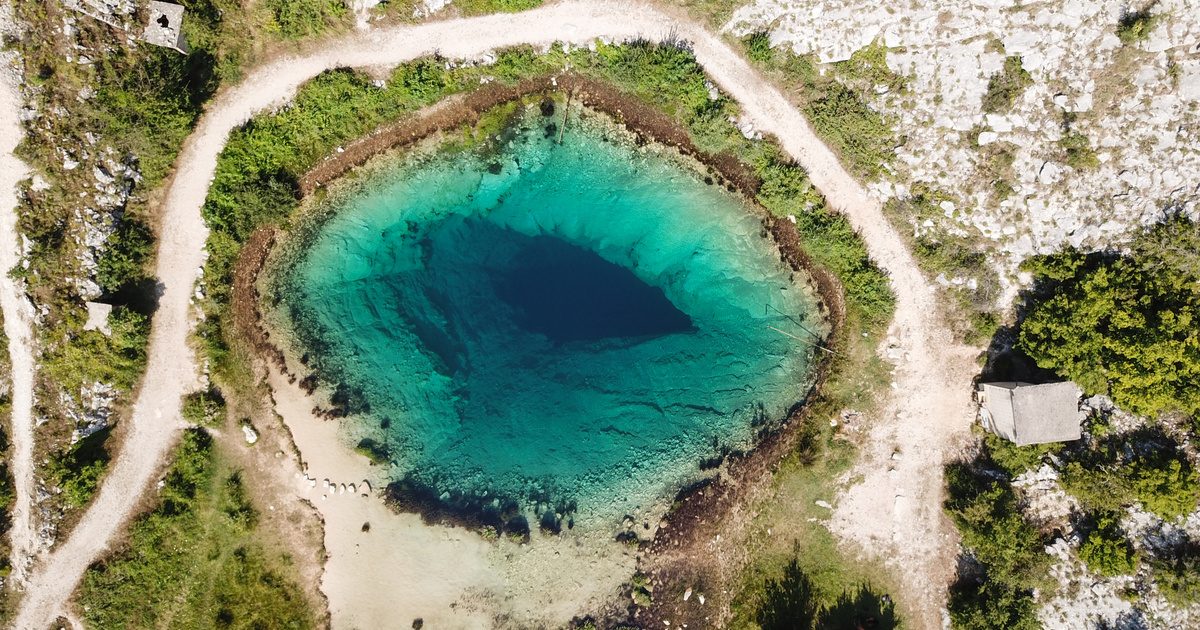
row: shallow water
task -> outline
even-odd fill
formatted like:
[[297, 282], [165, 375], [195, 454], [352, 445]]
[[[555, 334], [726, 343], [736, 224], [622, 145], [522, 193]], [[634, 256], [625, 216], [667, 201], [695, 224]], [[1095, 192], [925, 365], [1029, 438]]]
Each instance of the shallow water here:
[[294, 343], [326, 382], [340, 384], [340, 400], [355, 412], [345, 430], [349, 441], [369, 438], [387, 446], [394, 474], [448, 497], [469, 496], [578, 505], [578, 518], [618, 518], [671, 495], [723, 448], [748, 446], [759, 427], [778, 420], [809, 391], [812, 349], [768, 327], [804, 338], [803, 328], [825, 332], [808, 285], [779, 262], [778, 252], [740, 199], [712, 184], [669, 148], [635, 146], [628, 133], [593, 113], [572, 120], [561, 145], [535, 108], [523, 116], [500, 150], [409, 156], [333, 201], [334, 213], [312, 225], [273, 272], [272, 288]]

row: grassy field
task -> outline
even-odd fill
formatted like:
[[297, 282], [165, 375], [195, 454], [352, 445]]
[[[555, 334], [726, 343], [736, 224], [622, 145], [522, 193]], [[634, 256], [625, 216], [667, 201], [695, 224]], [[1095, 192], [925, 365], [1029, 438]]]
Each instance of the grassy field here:
[[86, 624], [98, 628], [258, 628], [304, 629], [319, 626], [314, 603], [307, 601], [295, 581], [290, 559], [260, 539], [256, 532], [257, 512], [248, 499], [240, 471], [230, 469], [210, 437], [202, 428], [186, 432], [163, 483], [155, 507], [132, 523], [127, 540], [112, 554], [88, 569], [76, 598]]

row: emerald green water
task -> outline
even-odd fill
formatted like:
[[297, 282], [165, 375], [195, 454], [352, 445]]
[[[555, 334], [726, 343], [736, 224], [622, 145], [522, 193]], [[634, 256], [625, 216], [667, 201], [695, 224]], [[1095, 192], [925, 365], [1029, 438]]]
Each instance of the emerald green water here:
[[743, 448], [807, 394], [812, 350], [768, 326], [805, 338], [801, 326], [824, 333], [810, 289], [781, 262], [772, 242], [739, 198], [712, 184], [669, 149], [632, 143], [628, 133], [593, 113], [573, 118], [561, 144], [534, 107], [509, 131], [499, 150], [411, 155], [332, 202], [335, 211], [309, 227], [273, 273], [277, 308], [306, 362], [328, 383], [340, 385], [338, 398], [352, 413], [344, 431], [350, 443], [366, 438], [387, 446], [393, 477], [431, 490], [442, 499], [577, 505], [579, 518], [619, 517], [673, 494], [724, 448]]

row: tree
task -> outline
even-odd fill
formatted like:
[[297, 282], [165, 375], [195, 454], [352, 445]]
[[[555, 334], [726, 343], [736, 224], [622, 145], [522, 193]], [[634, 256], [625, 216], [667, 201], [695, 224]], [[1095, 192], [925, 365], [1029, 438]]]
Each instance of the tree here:
[[1194, 247], [1200, 246], [1200, 225], [1177, 217], [1155, 228], [1137, 240], [1129, 256], [1087, 255], [1075, 250], [1035, 259], [1027, 267], [1038, 275], [1046, 294], [1032, 306], [1020, 329], [1019, 346], [1040, 365], [1074, 381], [1089, 393], [1107, 393], [1121, 407], [1137, 414], [1151, 415], [1177, 411], [1200, 415], [1200, 353], [1200, 276]]

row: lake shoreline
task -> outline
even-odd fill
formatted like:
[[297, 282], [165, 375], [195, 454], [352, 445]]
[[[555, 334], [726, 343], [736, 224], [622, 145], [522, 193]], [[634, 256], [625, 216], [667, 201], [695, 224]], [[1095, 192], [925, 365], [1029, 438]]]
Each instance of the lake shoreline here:
[[[696, 148], [683, 128], [652, 107], [604, 83], [571, 74], [524, 81], [514, 86], [487, 84], [472, 92], [451, 98], [345, 146], [316, 165], [299, 182], [307, 198], [380, 155], [408, 147], [439, 134], [477, 123], [482, 113], [504, 103], [541, 94], [568, 93], [569, 107], [583, 106], [607, 115], [636, 135], [639, 142], [653, 142], [670, 147], [703, 165], [715, 184], [741, 195], [760, 221], [782, 259], [792, 270], [806, 273], [817, 296], [819, 312], [831, 327], [825, 343], [836, 339], [845, 317], [841, 288], [835, 277], [809, 260], [790, 221], [773, 216], [753, 201], [759, 182], [735, 155], [709, 155]], [[708, 534], [712, 514], [721, 514], [740, 503], [749, 490], [770, 479], [769, 471], [800, 442], [809, 401], [818, 394], [831, 369], [827, 353], [818, 353], [808, 394], [792, 406], [784, 419], [758, 434], [750, 448], [723, 456], [717, 465], [721, 472], [680, 490], [650, 539], [640, 542], [639, 566], [656, 567], [656, 557], [701, 543]], [[279, 228], [271, 227], [254, 232], [237, 260], [232, 303], [236, 331], [262, 357], [310, 399], [316, 383], [288, 370], [285, 355], [264, 323], [257, 281], [280, 237]], [[468, 515], [432, 512], [426, 507], [412, 510], [439, 523], [478, 528]]]

